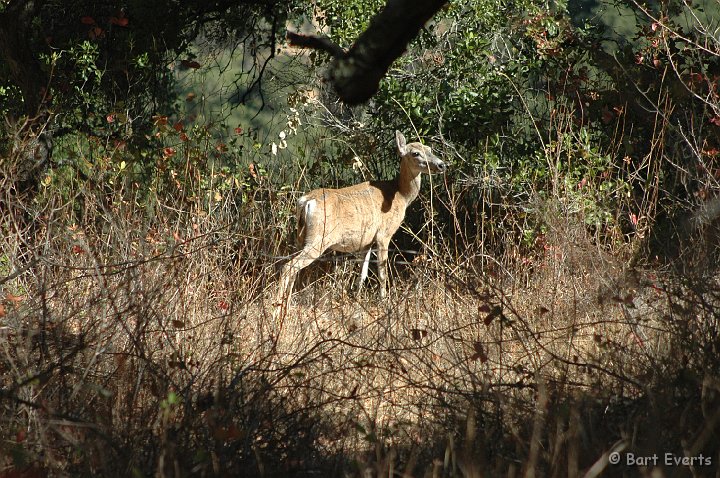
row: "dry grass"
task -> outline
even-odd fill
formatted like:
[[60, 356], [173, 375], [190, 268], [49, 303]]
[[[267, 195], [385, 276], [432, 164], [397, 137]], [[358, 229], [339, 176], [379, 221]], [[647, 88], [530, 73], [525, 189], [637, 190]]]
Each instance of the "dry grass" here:
[[[393, 476], [579, 476], [594, 465], [609, 475], [651, 473], [642, 469], [607, 465], [607, 452], [615, 445], [633, 452], [716, 453], [717, 406], [717, 279], [705, 277], [700, 281], [626, 266], [627, 253], [599, 248], [576, 217], [559, 218], [547, 233], [542, 251], [514, 270], [489, 274], [480, 266], [486, 259], [468, 247], [461, 255], [444, 253], [397, 265], [389, 298], [381, 303], [370, 289], [359, 300], [346, 293], [354, 277], [347, 262], [321, 264], [310, 269], [283, 321], [272, 320], [276, 271], [289, 250], [285, 238], [290, 198], [278, 199], [269, 186], [241, 206], [231, 192], [218, 202], [158, 202], [151, 211], [130, 198], [139, 191], [105, 191], [85, 185], [70, 203], [48, 193], [32, 207], [14, 209], [3, 217], [0, 321], [2, 326], [3, 471], [9, 476], [230, 476]], [[435, 250], [456, 251], [451, 238], [437, 239]], [[704, 477], [718, 467], [715, 463], [698, 471]]]

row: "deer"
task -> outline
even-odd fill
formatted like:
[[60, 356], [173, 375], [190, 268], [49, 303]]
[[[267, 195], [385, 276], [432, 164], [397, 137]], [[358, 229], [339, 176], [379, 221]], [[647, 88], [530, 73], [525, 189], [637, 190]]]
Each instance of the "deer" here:
[[298, 199], [296, 212], [299, 253], [284, 266], [281, 273], [278, 290], [278, 301], [287, 309], [296, 277], [301, 270], [312, 263], [328, 250], [349, 253], [366, 252], [357, 288], [358, 296], [368, 275], [370, 256], [374, 246], [377, 252], [379, 291], [380, 299], [386, 298], [388, 249], [391, 239], [401, 225], [408, 207], [418, 195], [421, 185], [421, 174], [445, 173], [447, 165], [432, 153], [431, 148], [419, 142], [408, 143], [401, 131], [395, 131], [395, 137], [400, 159], [399, 173], [394, 180], [370, 181], [339, 189], [323, 188], [313, 190]]

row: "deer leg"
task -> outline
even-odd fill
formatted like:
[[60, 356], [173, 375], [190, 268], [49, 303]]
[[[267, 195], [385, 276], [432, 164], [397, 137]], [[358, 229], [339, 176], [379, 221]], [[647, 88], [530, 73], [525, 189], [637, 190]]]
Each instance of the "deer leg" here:
[[388, 254], [389, 240], [377, 240], [378, 248], [377, 254], [378, 262], [378, 271], [380, 294], [380, 298], [385, 298], [387, 294], [386, 286], [387, 280], [387, 266]]
[[357, 289], [357, 295], [359, 298], [363, 285], [364, 281], [367, 279], [368, 275], [369, 264], [372, 248], [370, 247], [367, 252], [364, 259], [358, 284]]
[[287, 263], [283, 268], [280, 279], [278, 291], [278, 300], [287, 307], [289, 304], [292, 291], [297, 275], [301, 270], [309, 265], [317, 259], [325, 251], [320, 247], [312, 245], [304, 247], [302, 251], [294, 258]]

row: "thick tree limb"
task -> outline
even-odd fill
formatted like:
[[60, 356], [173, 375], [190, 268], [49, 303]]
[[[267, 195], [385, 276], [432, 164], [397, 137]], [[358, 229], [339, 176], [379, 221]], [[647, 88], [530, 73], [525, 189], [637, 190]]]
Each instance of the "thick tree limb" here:
[[336, 58], [345, 57], [348, 52], [325, 36], [304, 35], [287, 31], [287, 39], [291, 46], [314, 49], [324, 51]]
[[347, 52], [327, 38], [292, 34], [288, 33], [288, 38], [293, 45], [321, 50], [329, 53], [335, 58], [330, 69], [330, 80], [341, 100], [348, 104], [362, 103], [370, 99], [377, 91], [380, 81], [395, 60], [404, 53], [409, 42], [413, 39], [428, 20], [445, 4], [447, 0], [389, 0], [383, 10], [373, 17], [369, 26], [358, 38], [353, 46]]
[[25, 106], [25, 112], [30, 118], [39, 115], [43, 96], [43, 89], [47, 84], [47, 76], [43, 71], [31, 48], [31, 31], [32, 19], [39, 9], [38, 3], [34, 1], [15, 0], [10, 2], [0, 14], [0, 60], [6, 64], [11, 79], [18, 86], [22, 93]]

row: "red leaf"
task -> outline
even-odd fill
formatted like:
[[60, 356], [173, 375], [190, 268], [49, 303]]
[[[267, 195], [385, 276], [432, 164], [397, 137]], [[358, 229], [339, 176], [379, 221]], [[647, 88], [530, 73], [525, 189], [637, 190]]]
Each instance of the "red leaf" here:
[[488, 359], [488, 358], [483, 346], [480, 342], [473, 342], [473, 348], [475, 353], [469, 358], [473, 361], [480, 360], [484, 364]]
[[613, 113], [605, 106], [602, 110], [602, 122], [606, 124], [612, 121], [614, 117]]
[[229, 441], [237, 440], [238, 438], [242, 437], [242, 432], [233, 424], [231, 424], [227, 427], [218, 427], [213, 430], [213, 435], [216, 440], [228, 442]]
[[536, 316], [537, 315], [543, 315], [551, 311], [548, 308], [541, 306], [535, 309]]
[[46, 477], [48, 472], [47, 470], [38, 467], [34, 465], [31, 465], [27, 467], [21, 467], [11, 468], [4, 471], [1, 476], [4, 478], [39, 478]]
[[93, 27], [88, 33], [88, 35], [92, 40], [104, 37], [104, 30], [98, 26]]
[[24, 299], [24, 296], [17, 295], [13, 295], [13, 294], [8, 292], [5, 297], [7, 301], [15, 306], [19, 305]]
[[498, 306], [494, 306], [489, 314], [485, 317], [484, 321], [483, 321], [486, 326], [489, 326], [494, 319], [499, 317], [503, 319], [502, 308], [503, 307]]
[[489, 313], [492, 309], [490, 305], [485, 303], [483, 304], [481, 304], [478, 308], [478, 312], [481, 313], [479, 312]]
[[173, 126], [174, 129], [179, 132], [183, 131], [184, 127], [182, 123], [183, 122], [176, 122]]
[[413, 328], [412, 330], [411, 328], [411, 333], [412, 339], [417, 341], [422, 339], [423, 338], [427, 337], [429, 331], [422, 329]]
[[720, 126], [720, 116], [715, 116], [709, 120], [710, 122], [711, 123], [717, 126]]
[[188, 68], [197, 69], [201, 67], [200, 63], [194, 60], [183, 60], [182, 59], [181, 64], [184, 68]]
[[127, 18], [121, 16], [119, 17], [111, 17], [110, 22], [110, 23], [121, 27], [125, 27], [127, 26], [129, 22]]
[[94, 19], [92, 17], [88, 16], [82, 16], [80, 20], [82, 24], [89, 25], [93, 25], [96, 23]]

